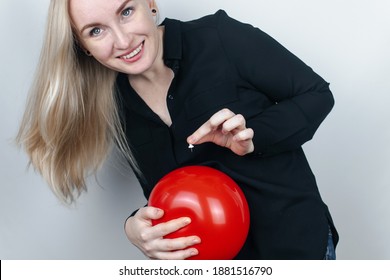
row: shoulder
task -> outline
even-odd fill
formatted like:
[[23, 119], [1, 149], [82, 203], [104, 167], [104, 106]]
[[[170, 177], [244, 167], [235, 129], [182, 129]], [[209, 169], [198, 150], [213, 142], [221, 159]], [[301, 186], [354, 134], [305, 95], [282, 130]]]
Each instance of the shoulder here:
[[251, 36], [253, 32], [258, 32], [259, 28], [252, 25], [248, 23], [240, 21], [228, 15], [228, 13], [223, 10], [218, 10], [216, 13], [204, 16], [200, 18], [193, 20], [189, 21], [181, 22], [181, 29], [184, 34], [188, 32], [189, 33], [196, 30], [208, 28], [209, 29], [215, 29], [215, 30], [219, 36], [230, 38], [236, 38], [236, 36], [243, 37]]
[[182, 21], [181, 23], [183, 31], [190, 31], [195, 29], [204, 28], [218, 28], [219, 24], [223, 21], [230, 18], [227, 13], [223, 10], [218, 10], [216, 13], [204, 16], [200, 18], [188, 21]]
[[229, 16], [226, 11], [221, 9], [213, 14], [206, 15], [202, 17], [193, 20], [185, 21], [180, 20], [176, 19], [166, 18], [162, 23], [162, 25], [169, 26], [175, 25], [176, 26], [180, 26], [180, 30], [184, 33], [206, 28], [213, 29], [217, 29], [220, 31], [225, 32], [231, 30], [235, 31], [244, 30], [248, 28], [253, 28], [253, 26], [249, 24], [239, 21]]

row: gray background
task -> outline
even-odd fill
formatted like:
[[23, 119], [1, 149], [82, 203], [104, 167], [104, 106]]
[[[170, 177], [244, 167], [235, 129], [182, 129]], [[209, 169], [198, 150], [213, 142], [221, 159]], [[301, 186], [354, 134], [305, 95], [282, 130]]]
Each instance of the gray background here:
[[[304, 146], [324, 199], [330, 208], [341, 237], [337, 253], [339, 259], [390, 259], [390, 206], [388, 202], [390, 197], [390, 130], [388, 125], [390, 118], [390, 53], [390, 0], [317, 0], [256, 0], [227, 1], [223, 0], [199, 0], [195, 1], [159, 0], [162, 17], [193, 19], [223, 8], [233, 17], [260, 27], [280, 42], [308, 64], [329, 82], [336, 99], [336, 106], [319, 130], [313, 140]], [[133, 210], [145, 204], [140, 188], [133, 176], [113, 153], [96, 178], [89, 179], [89, 191], [81, 197], [76, 205], [67, 207], [58, 202], [45, 183], [32, 169], [27, 169], [27, 158], [12, 142], [21, 118], [28, 90], [39, 54], [49, 0], [22, 1], [0, 0], [0, 56], [0, 113], [0, 259], [144, 259], [143, 255], [128, 242], [123, 231], [123, 221]]]

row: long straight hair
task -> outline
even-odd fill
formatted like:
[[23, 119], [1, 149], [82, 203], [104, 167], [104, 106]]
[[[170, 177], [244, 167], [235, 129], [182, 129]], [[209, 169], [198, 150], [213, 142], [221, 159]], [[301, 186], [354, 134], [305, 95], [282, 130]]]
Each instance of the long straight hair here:
[[102, 65], [93, 58], [85, 54], [78, 45], [76, 37], [72, 29], [72, 23], [69, 13], [69, 0], [51, 0], [43, 45], [33, 84], [30, 90], [28, 102], [16, 140], [26, 151], [34, 168], [41, 173], [57, 196], [66, 203], [72, 203], [79, 194], [86, 189], [85, 178], [90, 173], [95, 173], [101, 166], [114, 143], [118, 146], [135, 170], [138, 170], [127, 143], [121, 124], [117, 108], [115, 82], [117, 73]]

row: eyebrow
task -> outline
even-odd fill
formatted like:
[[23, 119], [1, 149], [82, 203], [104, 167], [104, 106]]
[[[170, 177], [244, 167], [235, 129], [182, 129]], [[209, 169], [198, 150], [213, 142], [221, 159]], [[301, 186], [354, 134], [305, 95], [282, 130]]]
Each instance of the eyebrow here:
[[116, 14], [120, 14], [120, 13], [129, 2], [134, 1], [132, 0], [127, 0], [123, 2], [121, 6], [117, 9]]
[[[120, 15], [120, 13], [129, 2], [134, 1], [132, 0], [127, 0], [125, 1], [124, 1], [121, 5], [116, 11], [117, 16], [119, 13]], [[94, 27], [99, 25], [99, 23], [91, 23], [86, 25], [82, 28], [81, 28], [80, 33], [81, 35], [84, 31], [85, 30], [89, 28]]]

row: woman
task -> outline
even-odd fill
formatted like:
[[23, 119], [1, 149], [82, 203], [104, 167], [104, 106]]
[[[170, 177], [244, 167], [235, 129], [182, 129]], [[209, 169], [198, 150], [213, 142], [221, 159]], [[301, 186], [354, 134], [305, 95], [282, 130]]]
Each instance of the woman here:
[[[155, 0], [51, 0], [46, 38], [36, 79], [18, 138], [29, 154], [33, 165], [42, 173], [59, 197], [70, 202], [85, 188], [84, 177], [89, 170], [96, 171], [103, 161], [112, 143], [116, 144], [127, 158], [139, 180], [146, 198], [161, 177], [179, 167], [189, 165], [207, 165], [225, 172], [239, 184], [246, 196], [250, 208], [251, 222], [249, 236], [236, 259], [315, 259], [332, 258], [338, 237], [328, 210], [321, 198], [313, 175], [300, 146], [311, 138], [334, 104], [328, 84], [310, 68], [274, 40], [255, 27], [232, 20], [224, 11], [190, 22], [167, 19], [160, 25], [156, 26], [158, 10]], [[125, 226], [126, 235], [146, 256], [156, 259], [184, 259], [199, 253], [193, 246], [201, 241], [198, 235], [174, 239], [163, 239], [165, 235], [191, 223], [187, 216], [152, 227], [151, 220], [164, 216], [163, 210], [146, 206], [137, 211], [127, 219]], [[195, 146], [191, 151], [187, 145]]]

